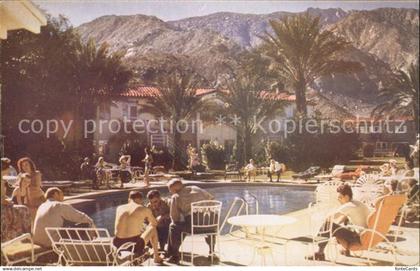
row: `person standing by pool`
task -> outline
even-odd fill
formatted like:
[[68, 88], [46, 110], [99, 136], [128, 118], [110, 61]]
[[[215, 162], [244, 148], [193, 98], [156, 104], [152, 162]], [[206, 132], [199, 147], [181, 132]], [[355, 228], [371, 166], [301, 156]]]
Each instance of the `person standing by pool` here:
[[112, 168], [112, 166], [108, 165], [107, 162], [106, 163], [104, 159], [101, 155], [101, 157], [99, 157], [97, 162], [95, 166], [96, 172], [97, 185], [99, 186], [105, 184], [107, 188], [110, 188], [109, 182], [110, 176], [110, 172], [106, 170]]
[[160, 192], [157, 190], [152, 190], [148, 192], [147, 197], [149, 201], [147, 207], [151, 209], [153, 214], [157, 221], [157, 230], [160, 250], [164, 250], [168, 238], [169, 226], [171, 221], [170, 216], [170, 209], [169, 202], [166, 200], [161, 198]]
[[[170, 211], [171, 223], [169, 228], [168, 249], [167, 254], [168, 258], [167, 262], [178, 264], [180, 259], [179, 254], [179, 248], [182, 242], [181, 235], [182, 232], [191, 232], [191, 203], [192, 203], [204, 200], [213, 200], [215, 197], [203, 189], [196, 186], [191, 186], [185, 187], [179, 177], [168, 181], [168, 188], [171, 194], [172, 194], [171, 199]], [[208, 236], [204, 239], [209, 246], [210, 255], [214, 252], [215, 240], [214, 236], [212, 237]]]
[[18, 160], [17, 164], [19, 172], [18, 179], [20, 175], [26, 173], [30, 175], [31, 183], [28, 189], [28, 203], [27, 205], [29, 209], [31, 214], [32, 222], [34, 221], [36, 213], [38, 208], [45, 200], [44, 192], [41, 188], [42, 184], [42, 176], [40, 171], [36, 170], [36, 167], [33, 161], [29, 157], [25, 157]]
[[95, 227], [93, 220], [86, 214], [77, 210], [69, 204], [63, 203], [64, 195], [60, 189], [56, 187], [51, 187], [46, 192], [47, 201], [42, 204], [39, 208], [36, 215], [33, 231], [33, 237], [34, 243], [44, 247], [51, 247], [51, 242], [45, 230], [46, 227], [63, 227], [66, 221], [72, 222], [76, 225], [81, 226], [80, 224], [89, 226], [90, 227]]
[[[141, 161], [143, 161], [145, 165], [144, 176], [145, 185], [148, 186], [150, 185], [149, 173], [152, 167], [153, 159], [151, 152], [147, 146], [144, 150], [145, 154], [145, 158]], [[155, 147], [152, 147], [152, 151], [154, 148]]]
[[[158, 248], [158, 237], [156, 227], [158, 223], [153, 215], [152, 211], [148, 208], [142, 205], [143, 196], [141, 192], [137, 191], [130, 191], [128, 199], [128, 203], [120, 206], [116, 209], [115, 228], [115, 236], [112, 243], [118, 248], [128, 242], [133, 242], [136, 244], [135, 253], [142, 256], [145, 245], [150, 242], [153, 248], [154, 260], [155, 263], [162, 263], [162, 258], [160, 258]], [[146, 220], [150, 223], [147, 227], [143, 226]]]
[[131, 179], [130, 165], [131, 161], [131, 156], [129, 155], [122, 155], [119, 160], [120, 166], [119, 170], [120, 170], [119, 174], [120, 182], [120, 188], [124, 188], [123, 184], [129, 182]]
[[280, 177], [282, 170], [282, 164], [281, 164], [273, 159], [270, 159], [270, 164], [268, 172], [269, 181], [272, 182], [272, 175], [277, 175], [277, 182], [279, 182]]

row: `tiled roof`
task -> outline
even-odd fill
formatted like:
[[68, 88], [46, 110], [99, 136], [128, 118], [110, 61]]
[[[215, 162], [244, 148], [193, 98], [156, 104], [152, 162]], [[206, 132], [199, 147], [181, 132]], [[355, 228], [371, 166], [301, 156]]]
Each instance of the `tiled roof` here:
[[269, 91], [261, 91], [260, 95], [262, 99], [279, 100], [288, 101], [292, 102], [296, 100], [296, 96], [295, 95], [291, 95], [287, 93], [283, 92], [278, 93]]
[[[120, 96], [127, 97], [141, 98], [154, 96], [159, 95], [159, 88], [154, 87], [141, 86], [136, 88], [130, 89], [120, 94]], [[265, 99], [281, 100], [293, 102], [296, 98], [295, 95], [291, 95], [287, 93], [278, 93], [267, 91], [261, 91], [261, 97]], [[206, 95], [217, 92], [228, 92], [228, 90], [221, 90], [200, 88], [196, 90], [196, 95], [201, 96]]]
[[154, 87], [138, 87], [134, 89], [130, 89], [120, 94], [120, 96], [129, 97], [139, 97], [137, 98], [146, 97], [150, 97], [159, 95], [159, 89]]

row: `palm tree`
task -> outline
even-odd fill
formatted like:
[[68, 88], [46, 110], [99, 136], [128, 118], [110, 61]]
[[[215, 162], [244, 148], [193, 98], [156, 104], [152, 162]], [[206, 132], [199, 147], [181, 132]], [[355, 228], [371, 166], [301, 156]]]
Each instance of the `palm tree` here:
[[258, 131], [257, 122], [264, 117], [272, 115], [280, 110], [283, 103], [279, 100], [275, 98], [275, 93], [271, 93], [267, 91], [273, 79], [267, 71], [267, 59], [262, 58], [257, 52], [251, 52], [242, 57], [241, 67], [232, 80], [228, 81], [226, 85], [228, 90], [223, 96], [225, 103], [225, 112], [233, 118], [237, 118], [238, 121], [234, 127], [237, 133], [237, 157], [240, 164], [252, 157], [253, 149], [253, 140]]
[[386, 114], [393, 116], [413, 116], [415, 121], [416, 131], [418, 130], [419, 112], [419, 103], [418, 99], [419, 95], [419, 64], [418, 61], [416, 63], [412, 63], [407, 71], [401, 70], [396, 71], [391, 78], [389, 86], [380, 90], [379, 97], [386, 101], [380, 104], [372, 111], [372, 115], [377, 117]]
[[[121, 52], [110, 52], [108, 44], [103, 43], [98, 46], [93, 39], [89, 39], [86, 44], [79, 40], [77, 41], [75, 55], [70, 64], [73, 68], [74, 88], [74, 100], [75, 114], [79, 121], [77, 128], [81, 130], [82, 121], [86, 119], [90, 119], [98, 112], [95, 112], [99, 104], [112, 105], [112, 95], [117, 94], [126, 89], [128, 83], [132, 76], [131, 70], [123, 64], [122, 59], [125, 53]], [[84, 138], [81, 142], [87, 145], [81, 147], [81, 149], [92, 145], [92, 138]], [[77, 146], [80, 142], [76, 141]], [[91, 133], [89, 136], [93, 136]]]
[[176, 126], [180, 120], [188, 120], [192, 118], [194, 114], [203, 106], [204, 102], [196, 94], [197, 88], [201, 87], [205, 82], [204, 78], [194, 71], [190, 69], [183, 69], [176, 67], [171, 70], [171, 71], [159, 74], [156, 79], [160, 93], [148, 98], [151, 109], [158, 110], [162, 117], [171, 120], [170, 125], [172, 125], [171, 130], [173, 133], [173, 169], [179, 169], [182, 167], [181, 162], [181, 155], [184, 148], [181, 145], [181, 135]]
[[303, 116], [307, 115], [306, 94], [307, 87], [320, 77], [342, 72], [353, 72], [361, 67], [356, 63], [337, 59], [338, 54], [344, 51], [349, 47], [349, 43], [342, 38], [335, 35], [330, 31], [321, 29], [320, 17], [313, 17], [306, 13], [301, 15], [290, 16], [278, 21], [272, 20], [269, 22], [274, 34], [266, 32], [264, 36], [260, 37], [263, 41], [261, 48], [262, 52], [271, 57], [276, 70], [281, 81], [287, 84], [294, 90], [296, 97], [296, 105], [298, 113]]

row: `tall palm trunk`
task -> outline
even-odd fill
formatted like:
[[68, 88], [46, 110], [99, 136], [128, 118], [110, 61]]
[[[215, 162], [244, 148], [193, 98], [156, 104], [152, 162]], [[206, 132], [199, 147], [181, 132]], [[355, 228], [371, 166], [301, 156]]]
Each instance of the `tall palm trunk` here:
[[294, 88], [296, 99], [296, 107], [297, 111], [300, 116], [306, 117], [307, 113], [306, 91], [306, 84], [303, 78], [300, 78], [295, 84]]
[[239, 165], [243, 165], [244, 157], [243, 159], [244, 153], [244, 146], [243, 135], [237, 131], [236, 136], [236, 154], [235, 152], [237, 163], [238, 161]]
[[250, 128], [247, 122], [246, 122], [245, 126], [244, 137], [244, 157], [244, 161], [242, 162], [246, 163], [251, 158], [252, 152], [251, 133]]
[[[173, 130], [173, 154], [172, 169], [175, 170], [180, 170], [182, 166], [181, 161], [181, 135], [176, 128], [176, 126], [174, 123]], [[177, 123], [177, 121], [173, 122], [176, 123]]]

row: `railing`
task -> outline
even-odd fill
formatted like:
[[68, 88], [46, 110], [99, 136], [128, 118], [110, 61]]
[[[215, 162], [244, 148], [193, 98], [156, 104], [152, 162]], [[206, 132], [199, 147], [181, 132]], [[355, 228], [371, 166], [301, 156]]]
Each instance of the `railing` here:
[[[235, 197], [224, 219], [219, 232], [221, 233], [227, 223], [227, 221], [231, 216], [232, 212], [234, 208], [237, 203], [240, 203], [238, 210], [234, 216], [237, 216], [241, 214], [241, 212], [244, 208], [245, 206], [245, 214], [248, 215], [249, 213], [249, 201], [248, 201], [243, 197]], [[256, 214], [259, 214], [259, 202], [256, 196], [250, 193], [249, 195], [255, 200], [256, 210]], [[232, 224], [229, 230], [229, 234], [231, 234], [234, 226]]]

